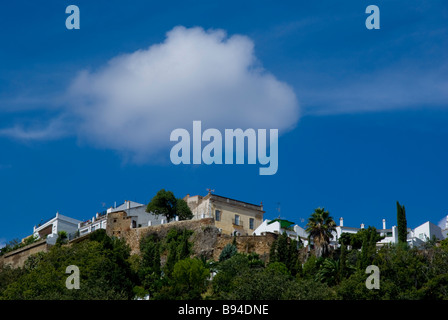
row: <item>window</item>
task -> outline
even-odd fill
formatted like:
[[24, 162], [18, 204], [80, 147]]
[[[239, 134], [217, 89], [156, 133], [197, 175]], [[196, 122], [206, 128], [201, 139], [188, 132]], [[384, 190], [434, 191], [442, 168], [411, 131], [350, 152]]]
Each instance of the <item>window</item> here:
[[251, 218], [249, 220], [249, 227], [250, 229], [254, 229], [254, 220], [255, 219]]
[[216, 221], [220, 221], [221, 219], [221, 211], [219, 210], [215, 210], [215, 219]]
[[239, 225], [240, 223], [240, 219], [239, 215], [235, 215], [235, 225]]

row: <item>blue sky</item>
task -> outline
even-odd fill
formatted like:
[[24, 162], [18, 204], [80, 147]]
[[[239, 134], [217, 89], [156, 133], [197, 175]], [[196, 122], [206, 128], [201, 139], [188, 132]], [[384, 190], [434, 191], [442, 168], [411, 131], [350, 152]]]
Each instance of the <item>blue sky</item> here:
[[[414, 227], [428, 220], [436, 224], [448, 214], [448, 152], [447, 148], [448, 132], [448, 4], [444, 1], [320, 1], [314, 4], [307, 1], [186, 1], [165, 3], [153, 1], [16, 1], [3, 5], [0, 14], [0, 196], [1, 207], [0, 243], [32, 234], [33, 225], [57, 213], [84, 220], [114, 204], [129, 200], [146, 203], [162, 188], [171, 190], [179, 197], [189, 194], [206, 194], [209, 187], [218, 194], [254, 203], [263, 202], [267, 218], [284, 217], [303, 226], [315, 207], [326, 207], [337, 222], [342, 215], [347, 226], [372, 225], [379, 228], [384, 217], [389, 227], [396, 224], [396, 200], [405, 205], [409, 226]], [[272, 176], [259, 176], [258, 165], [172, 165], [169, 159], [169, 131], [182, 126], [191, 131], [191, 119], [204, 121], [207, 127], [225, 128], [280, 128], [278, 172]], [[365, 9], [370, 3], [380, 7], [381, 30], [367, 30]], [[81, 11], [81, 29], [67, 31], [65, 7], [76, 4]]]

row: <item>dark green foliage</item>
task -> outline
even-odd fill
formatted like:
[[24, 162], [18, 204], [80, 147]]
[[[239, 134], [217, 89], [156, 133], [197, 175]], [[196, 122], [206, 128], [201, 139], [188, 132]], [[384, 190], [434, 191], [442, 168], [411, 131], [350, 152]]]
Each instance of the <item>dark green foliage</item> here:
[[289, 243], [287, 234], [284, 232], [277, 240], [277, 248], [275, 257], [276, 257], [275, 261], [286, 263], [289, 258], [288, 253], [289, 255], [288, 245]]
[[314, 255], [311, 255], [305, 262], [303, 265], [302, 270], [300, 274], [298, 274], [298, 277], [305, 279], [315, 279], [316, 275], [319, 270], [320, 266], [324, 260], [324, 258], [318, 258]]
[[227, 298], [241, 300], [287, 300], [291, 299], [298, 300], [306, 300], [319, 299], [319, 300], [336, 298], [335, 294], [327, 285], [316, 282], [312, 280], [303, 280], [297, 281], [292, 277], [284, 264], [277, 262], [268, 265], [266, 269], [250, 270], [246, 270], [235, 277], [231, 282], [231, 289]]
[[237, 276], [242, 274], [251, 269], [249, 259], [245, 254], [238, 253], [230, 258], [220, 263], [217, 267], [218, 272], [213, 279], [212, 285], [215, 297], [221, 298], [225, 298], [229, 293], [231, 289], [231, 283], [233, 279]]
[[182, 236], [180, 236], [178, 241], [179, 245], [178, 252], [178, 260], [182, 260], [187, 258], [190, 256], [191, 250], [191, 244], [189, 241], [189, 237], [191, 233], [184, 229], [182, 233]]
[[294, 275], [297, 273], [299, 264], [298, 257], [298, 245], [297, 241], [290, 239], [287, 235], [285, 231], [283, 234], [279, 236], [277, 240], [275, 240], [271, 246], [270, 251], [269, 263], [280, 262], [284, 264], [292, 275]]
[[193, 218], [193, 214], [187, 203], [187, 202], [180, 198], [179, 197], [176, 201], [176, 214], [179, 218], [179, 220], [189, 220]]
[[[121, 239], [111, 239], [111, 247], [106, 249], [102, 242], [88, 240], [69, 246], [53, 246], [49, 252], [43, 253], [30, 257], [24, 268], [14, 272], [18, 277], [7, 285], [1, 293], [0, 299], [52, 299], [129, 299], [134, 296], [133, 289], [136, 280], [128, 261], [130, 249]], [[80, 271], [80, 290], [68, 290], [64, 284], [68, 276], [65, 272], [68, 265], [77, 265]]]
[[170, 221], [177, 215], [179, 218], [179, 220], [185, 220], [192, 219], [193, 215], [190, 209], [187, 204], [184, 200], [179, 198], [177, 200], [172, 191], [167, 191], [161, 188], [148, 204], [146, 211], [151, 212], [157, 215], [161, 215], [167, 218], [168, 221]]
[[67, 243], [68, 239], [68, 236], [66, 231], [59, 231], [58, 233], [58, 237], [56, 241], [56, 245], [61, 245]]
[[[155, 293], [160, 288], [161, 284], [161, 269], [160, 248], [161, 244], [157, 234], [150, 234], [140, 242], [141, 262], [138, 271], [139, 277], [143, 288], [151, 295]], [[141, 294], [139, 289], [137, 293]]]
[[262, 269], [243, 273], [232, 280], [228, 298], [238, 300], [277, 300], [285, 298], [283, 295], [286, 288], [294, 284], [294, 281], [289, 274], [282, 273], [286, 270], [286, 266], [284, 269], [270, 268]]
[[219, 262], [221, 262], [230, 258], [236, 254], [237, 253], [237, 249], [235, 245], [233, 244], [228, 243], [223, 249], [220, 254], [219, 258]]
[[277, 253], [276, 255], [277, 249], [277, 240], [274, 240], [272, 244], [271, 245], [269, 255], [269, 262], [276, 262], [277, 260]]
[[[130, 249], [123, 240], [109, 237], [104, 230], [94, 231], [87, 240], [77, 243], [53, 246], [48, 252], [41, 252], [30, 257], [22, 268], [0, 267], [0, 299], [132, 299], [149, 295], [151, 299], [217, 299], [270, 300], [281, 299], [314, 300], [336, 299], [357, 300], [448, 299], [448, 242], [442, 240], [439, 246], [429, 243], [421, 249], [407, 247], [406, 243], [376, 247], [380, 237], [375, 228], [370, 227], [350, 236], [344, 235], [339, 239], [341, 246], [326, 257], [318, 257], [305, 249], [297, 250], [297, 243], [283, 234], [274, 242], [269, 263], [265, 265], [256, 253], [245, 254], [232, 251], [226, 258], [219, 261], [207, 260], [205, 255], [192, 258], [192, 230], [172, 228], [164, 238], [155, 233], [149, 234], [140, 241], [140, 255], [130, 256]], [[65, 268], [69, 265], [77, 265], [80, 270], [80, 290], [68, 290], [65, 286], [66, 275]], [[368, 290], [365, 283], [368, 276], [364, 268], [370, 264], [378, 266], [380, 273], [380, 288]], [[360, 249], [350, 249], [349, 243]], [[227, 246], [236, 249], [234, 242]]]
[[397, 223], [398, 241], [402, 243], [406, 243], [407, 241], [407, 222], [405, 209], [404, 205], [400, 205], [398, 201], [397, 202]]
[[313, 241], [317, 257], [326, 257], [329, 253], [329, 244], [332, 238], [332, 232], [336, 230], [336, 225], [333, 219], [330, 215], [328, 211], [323, 208], [316, 208], [308, 220], [307, 227], [306, 231], [307, 231], [309, 235], [309, 239]]
[[363, 229], [359, 231], [356, 235], [362, 239], [361, 253], [359, 261], [359, 265], [360, 269], [365, 269], [369, 265], [371, 265], [377, 251], [376, 246], [377, 242], [385, 237], [380, 236], [375, 227], [369, 226], [368, 229]]
[[315, 276], [316, 281], [325, 282], [329, 285], [333, 286], [337, 284], [341, 281], [342, 276], [341, 273], [340, 260], [335, 260], [328, 258], [326, 258], [323, 262], [316, 274], [316, 278]]
[[8, 287], [10, 285], [17, 281], [25, 274], [25, 270], [21, 268], [18, 268], [14, 269], [8, 266], [1, 266], [0, 269], [0, 299], [1, 301], [3, 296], [4, 298], [4, 292]]
[[155, 296], [155, 299], [172, 300], [196, 300], [201, 299], [201, 296], [205, 291], [207, 287], [207, 278], [209, 277], [210, 273], [201, 260], [196, 258], [186, 258], [177, 262], [174, 266], [171, 278], [168, 281], [167, 285], [163, 287]]
[[164, 270], [165, 275], [170, 276], [174, 268], [174, 265], [180, 260], [190, 257], [192, 244], [189, 240], [189, 238], [192, 234], [192, 231], [185, 229], [178, 229], [172, 228], [168, 233], [165, 240], [164, 246], [167, 250], [167, 261], [165, 265]]

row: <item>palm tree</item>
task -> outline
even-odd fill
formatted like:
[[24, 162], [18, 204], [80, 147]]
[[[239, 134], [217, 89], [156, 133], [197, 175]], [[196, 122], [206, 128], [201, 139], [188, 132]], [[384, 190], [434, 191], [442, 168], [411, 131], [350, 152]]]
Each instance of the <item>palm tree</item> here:
[[341, 279], [341, 266], [340, 260], [335, 260], [328, 258], [326, 258], [320, 267], [320, 268], [315, 277], [315, 280], [323, 282], [325, 282], [331, 286], [332, 286], [339, 283]]
[[309, 240], [313, 240], [314, 245], [316, 249], [316, 257], [326, 256], [328, 253], [330, 240], [333, 237], [332, 232], [336, 230], [336, 224], [333, 219], [329, 214], [329, 212], [324, 210], [324, 208], [316, 208], [308, 220], [306, 232], [307, 231], [309, 235]]

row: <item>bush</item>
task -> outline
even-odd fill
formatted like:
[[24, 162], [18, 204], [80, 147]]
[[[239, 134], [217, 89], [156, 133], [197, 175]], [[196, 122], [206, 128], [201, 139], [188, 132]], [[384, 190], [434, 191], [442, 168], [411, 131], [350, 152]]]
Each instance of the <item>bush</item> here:
[[233, 244], [228, 243], [223, 249], [219, 257], [219, 262], [225, 261], [233, 256], [237, 253], [237, 249], [235, 245]]
[[201, 299], [201, 296], [205, 291], [207, 287], [207, 280], [210, 274], [210, 272], [204, 265], [200, 259], [194, 258], [187, 258], [177, 262], [172, 273], [172, 277], [169, 281], [169, 285], [163, 287], [161, 291], [155, 295], [155, 299], [184, 300], [196, 300]]

